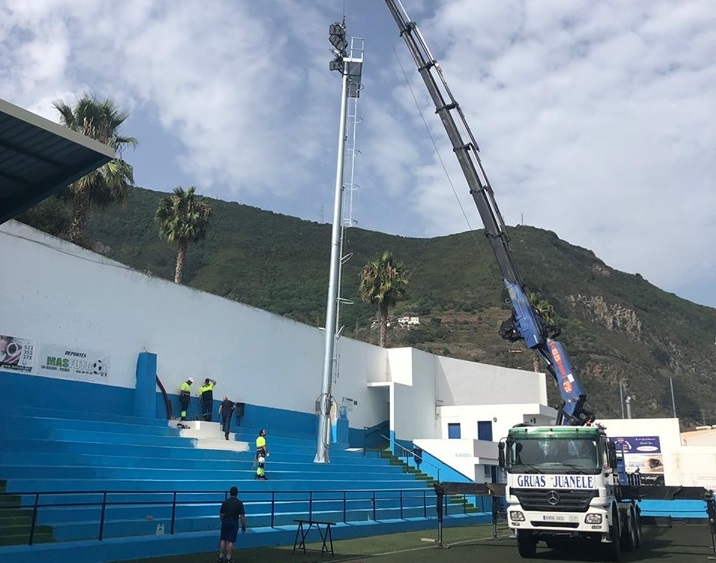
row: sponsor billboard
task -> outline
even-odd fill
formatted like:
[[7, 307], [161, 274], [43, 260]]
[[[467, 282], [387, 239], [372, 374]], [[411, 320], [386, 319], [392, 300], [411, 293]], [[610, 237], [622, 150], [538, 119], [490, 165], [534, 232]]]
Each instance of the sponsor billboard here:
[[53, 344], [39, 343], [29, 339], [12, 336], [0, 335], [0, 370], [15, 371], [68, 379], [96, 382], [107, 381], [110, 365], [110, 360], [108, 354], [79, 347], [71, 347]]

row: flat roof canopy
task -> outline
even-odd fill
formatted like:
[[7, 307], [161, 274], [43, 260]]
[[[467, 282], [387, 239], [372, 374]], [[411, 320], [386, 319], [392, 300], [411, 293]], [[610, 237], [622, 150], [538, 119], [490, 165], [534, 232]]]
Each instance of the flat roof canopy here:
[[114, 158], [114, 150], [106, 145], [0, 99], [0, 224], [62, 189], [71, 183]]

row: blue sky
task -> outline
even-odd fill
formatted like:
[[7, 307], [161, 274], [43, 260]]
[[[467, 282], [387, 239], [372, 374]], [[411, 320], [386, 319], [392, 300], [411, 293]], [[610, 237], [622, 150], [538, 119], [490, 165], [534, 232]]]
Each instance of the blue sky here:
[[[442, 129], [384, 0], [125, 0], [0, 0], [0, 97], [55, 120], [51, 102], [58, 97], [67, 101], [86, 91], [110, 96], [131, 113], [124, 132], [139, 138], [141, 145], [124, 156], [134, 167], [138, 186], [165, 191], [190, 184], [206, 195], [317, 221], [332, 217], [341, 76], [329, 72], [328, 25], [345, 15], [349, 34], [365, 39], [363, 93], [358, 107], [360, 118], [353, 217], [362, 228], [415, 237], [444, 235], [482, 226]], [[463, 109], [481, 148], [481, 156], [507, 225], [523, 223], [554, 231], [561, 239], [591, 249], [612, 268], [641, 275], [657, 286], [694, 302], [716, 306], [716, 188], [716, 4], [710, 0], [634, 0], [630, 2], [577, 0], [404, 0], [405, 9], [417, 23]]]

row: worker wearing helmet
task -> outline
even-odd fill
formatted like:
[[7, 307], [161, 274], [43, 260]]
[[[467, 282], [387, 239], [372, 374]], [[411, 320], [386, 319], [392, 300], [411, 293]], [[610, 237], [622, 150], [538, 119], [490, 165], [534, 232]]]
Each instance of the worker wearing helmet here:
[[265, 461], [269, 454], [266, 444], [266, 429], [261, 429], [256, 440], [256, 461], [257, 465], [256, 478], [266, 480], [267, 478], [265, 474]]
[[184, 427], [183, 421], [186, 421], [187, 411], [190, 402], [191, 392], [191, 386], [194, 381], [192, 377], [189, 377], [186, 381], [181, 384], [180, 389], [180, 396], [179, 394], [181, 408], [181, 412], [180, 421], [177, 426], [180, 427]]

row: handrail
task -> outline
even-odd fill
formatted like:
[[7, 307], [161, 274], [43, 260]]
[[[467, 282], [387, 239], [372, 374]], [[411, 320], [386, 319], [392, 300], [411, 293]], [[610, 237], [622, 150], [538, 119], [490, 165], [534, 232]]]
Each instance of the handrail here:
[[[387, 425], [386, 421], [385, 421], [371, 427], [364, 427], [363, 432], [363, 456], [365, 456], [367, 440], [368, 437], [376, 433], [382, 432], [383, 428]], [[385, 437], [381, 434], [380, 435], [381, 437]]]
[[[406, 460], [410, 458], [414, 458], [413, 451], [406, 448], [399, 444], [394, 440], [386, 436], [382, 435], [380, 436], [388, 440], [390, 444], [396, 446], [405, 452]], [[430, 466], [436, 469], [437, 474], [436, 476], [438, 483], [440, 480], [440, 467], [432, 463], [425, 461], [424, 457], [421, 454], [421, 464], [425, 463]], [[404, 456], [396, 456], [400, 458]], [[417, 468], [417, 462], [416, 465]]]
[[[30, 497], [31, 502], [24, 506], [21, 500], [17, 506], [4, 505], [7, 508], [21, 510], [33, 510], [28, 541], [28, 545], [33, 545], [35, 538], [39, 512], [45, 508], [100, 507], [97, 538], [100, 542], [104, 539], [108, 508], [118, 506], [171, 506], [171, 522], [167, 529], [170, 535], [174, 535], [177, 516], [177, 506], [188, 506], [196, 504], [215, 504], [218, 510], [220, 503], [229, 496], [226, 491], [94, 491], [0, 492], [0, 499], [7, 496], [18, 497]], [[377, 521], [377, 500], [395, 500], [402, 520], [405, 500], [421, 498], [424, 517], [428, 518], [428, 504], [434, 507], [438, 494], [431, 488], [394, 488], [392, 489], [351, 489], [328, 491], [287, 490], [283, 491], [242, 491], [241, 496], [245, 506], [264, 504], [270, 504], [270, 514], [271, 528], [275, 527], [275, 518], [278, 506], [287, 502], [308, 503], [309, 517], [313, 517], [317, 505], [328, 502], [341, 502], [342, 507], [335, 512], [342, 512], [344, 524], [348, 522], [348, 505], [361, 501], [368, 501], [370, 507], [366, 509], [361, 508], [373, 521]], [[96, 495], [102, 499], [89, 502], [56, 502], [42, 503], [41, 497], [67, 495]], [[162, 495], [168, 496], [167, 500], [154, 499], [146, 500], [111, 500], [112, 495], [141, 495], [147, 497]], [[201, 495], [205, 497], [200, 500], [191, 500], [182, 498], [190, 495]], [[250, 500], [250, 496], [260, 496], [264, 498]], [[443, 514], [448, 515], [446, 502]], [[207, 497], [216, 497], [216, 500], [206, 500]], [[249, 507], [247, 513], [252, 514]]]
[[173, 411], [171, 402], [168, 396], [167, 392], [158, 375], [156, 375], [156, 382], [159, 387], [162, 394], [167, 412], [168, 421], [173, 419]]

